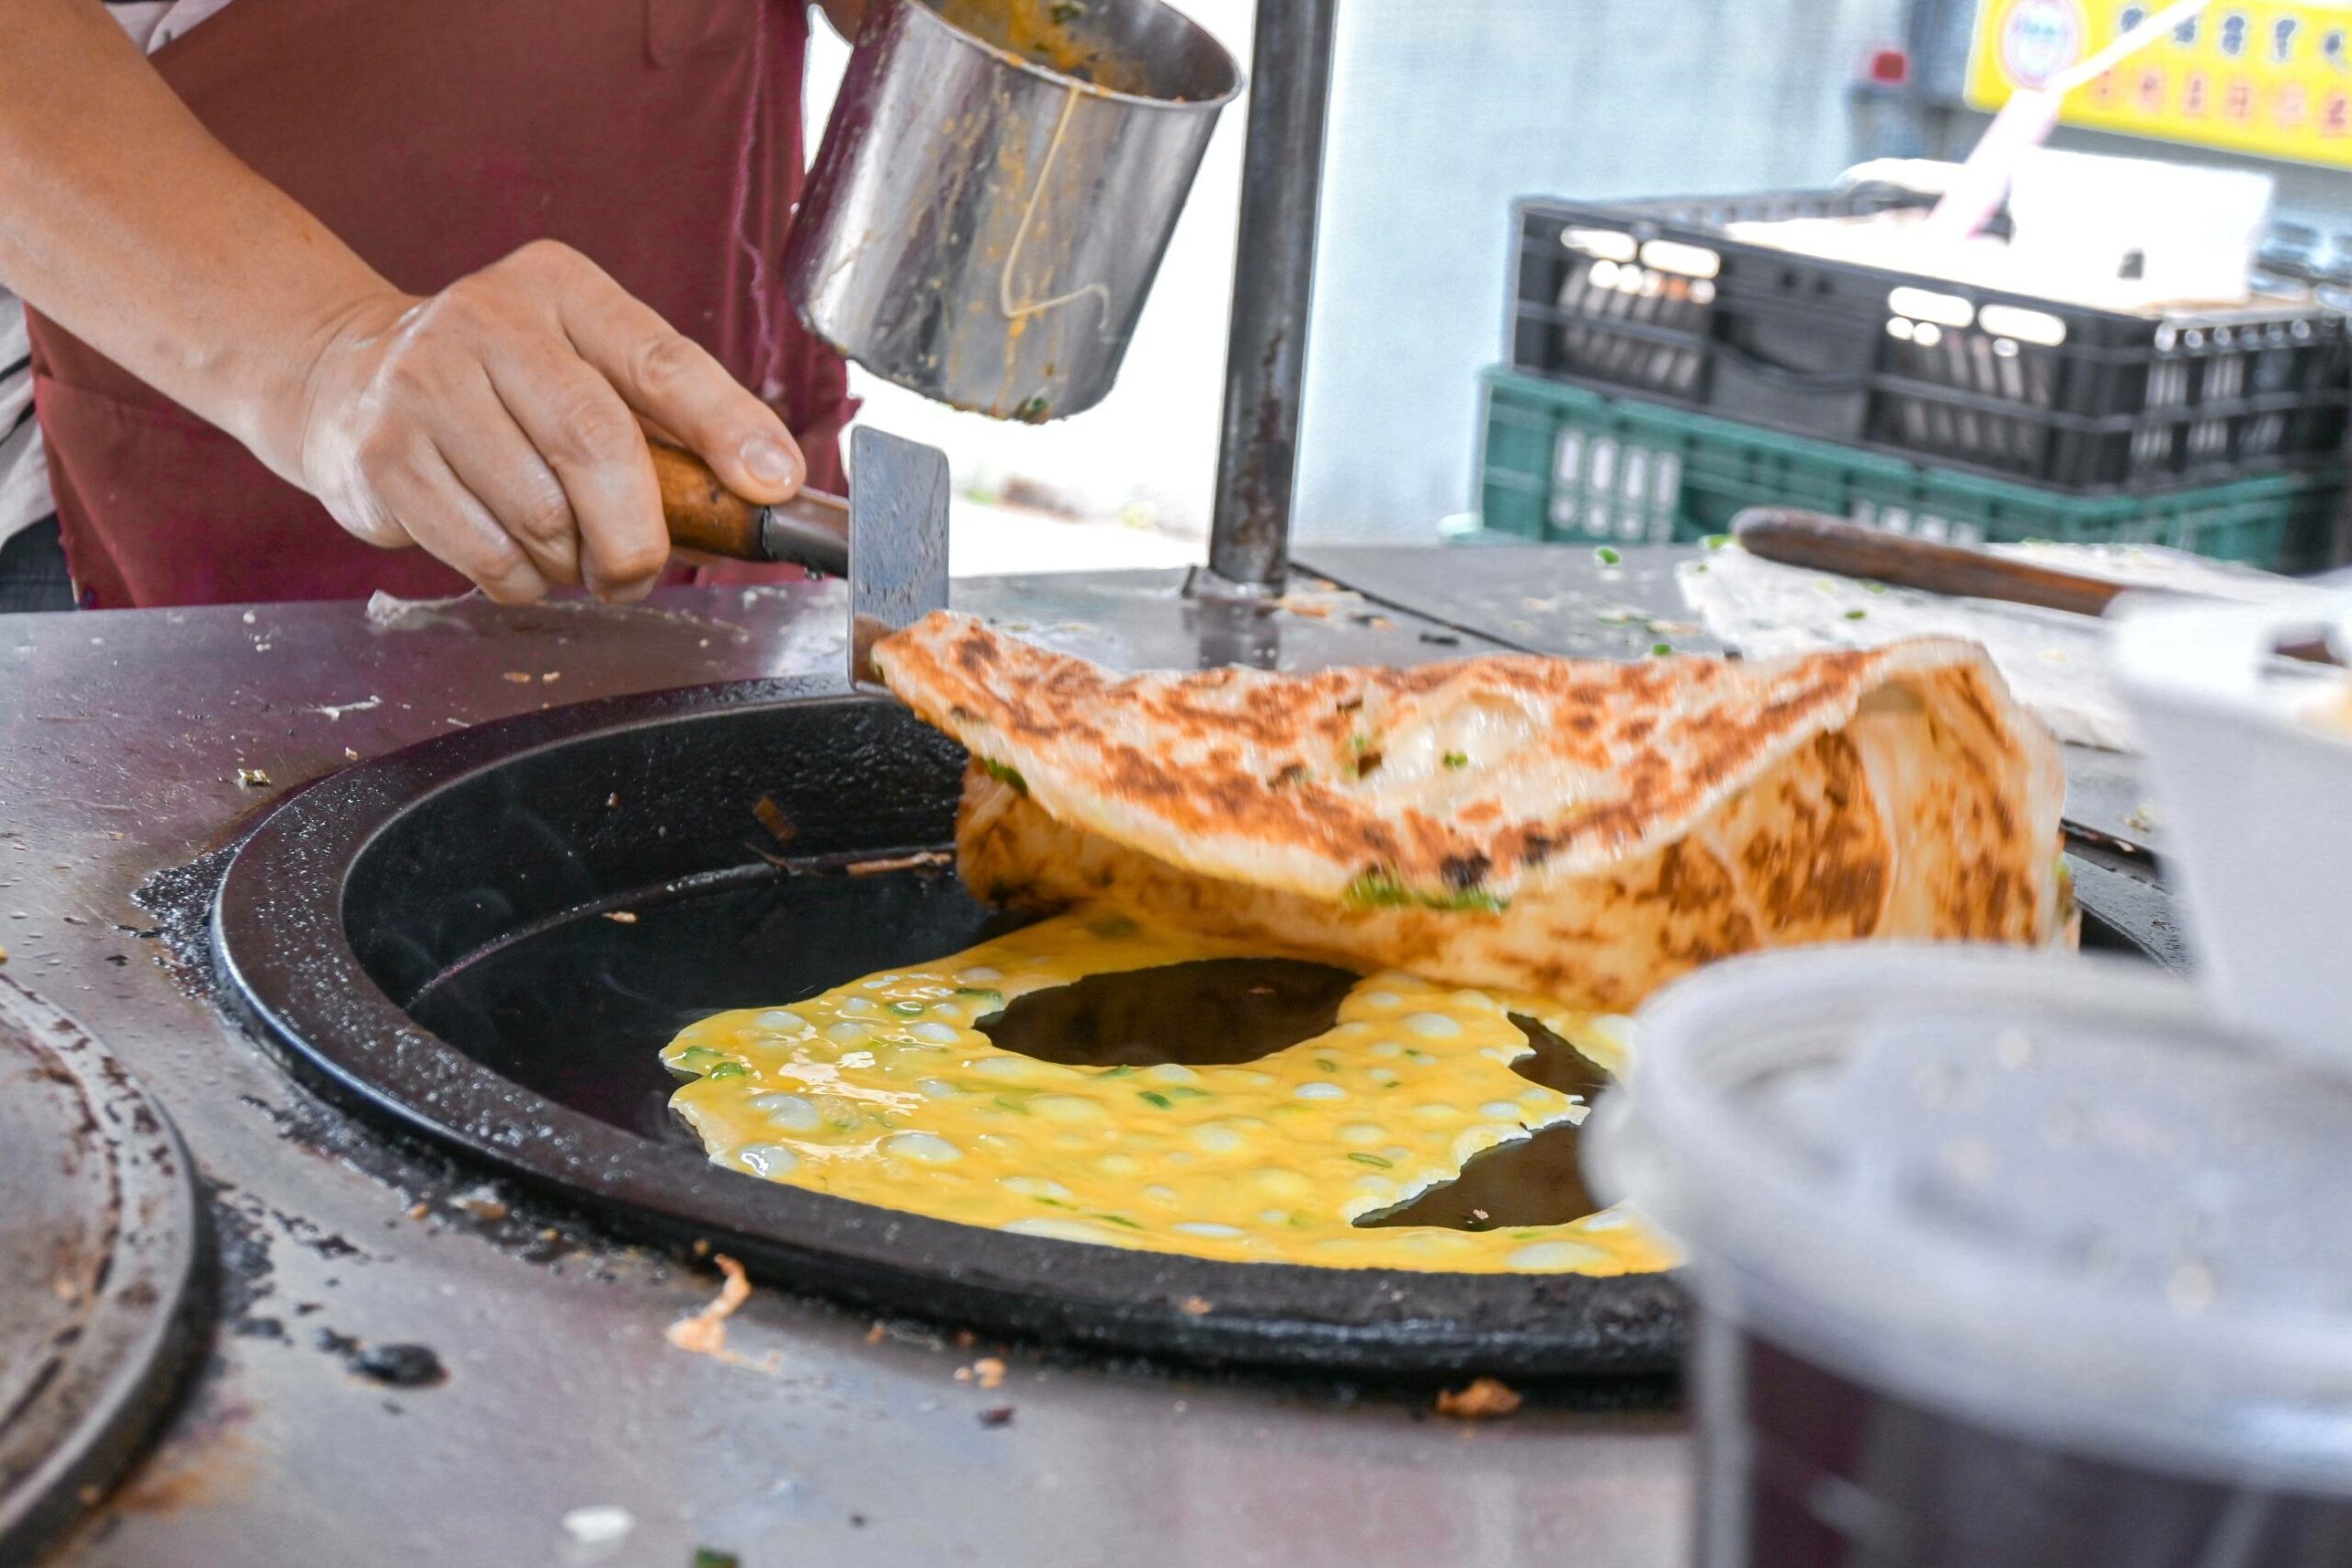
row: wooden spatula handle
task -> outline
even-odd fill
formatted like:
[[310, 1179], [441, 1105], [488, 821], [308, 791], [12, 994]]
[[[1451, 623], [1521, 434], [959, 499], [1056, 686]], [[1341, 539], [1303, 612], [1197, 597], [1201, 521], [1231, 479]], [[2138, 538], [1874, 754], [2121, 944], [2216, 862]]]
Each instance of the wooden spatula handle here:
[[[1733, 534], [1750, 553], [1777, 563], [1947, 595], [1985, 599], [2098, 616], [2123, 592], [2160, 594], [2173, 591], [2124, 585], [1966, 547], [1887, 533], [1821, 514], [1792, 509], [1758, 507], [1741, 512], [1733, 521]], [[2324, 639], [2280, 644], [2278, 653], [2301, 661], [2339, 663]]]
[[766, 559], [760, 526], [762, 508], [728, 490], [707, 465], [689, 452], [656, 442], [650, 446], [670, 537], [678, 546], [729, 558], [757, 561]]
[[2034, 605], [2097, 616], [2124, 590], [2120, 584], [1965, 547], [1888, 533], [1819, 514], [1792, 509], [1751, 508], [1734, 519], [1734, 535], [1750, 553], [1779, 563], [1944, 594]]

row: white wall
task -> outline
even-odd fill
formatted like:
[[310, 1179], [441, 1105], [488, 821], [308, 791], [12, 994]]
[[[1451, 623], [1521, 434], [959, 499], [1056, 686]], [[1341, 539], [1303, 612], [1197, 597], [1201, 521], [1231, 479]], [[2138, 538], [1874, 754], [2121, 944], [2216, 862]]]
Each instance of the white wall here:
[[[1302, 539], [1421, 539], [1469, 502], [1476, 423], [1476, 372], [1501, 352], [1510, 199], [1524, 194], [1630, 197], [1825, 182], [1848, 163], [1844, 87], [1865, 50], [1896, 36], [1894, 0], [1343, 0], [1306, 397], [1297, 532]], [[965, 480], [993, 487], [1016, 475], [1043, 482], [1103, 515], [1130, 505], [1182, 533], [1204, 529], [1214, 468], [1243, 117], [1239, 103], [1227, 110], [1114, 393], [1093, 412], [1045, 427], [1018, 427], [951, 412], [860, 377], [871, 420], [947, 448]], [[1251, 0], [1178, 0], [1247, 63]], [[847, 52], [820, 25], [811, 69], [810, 114], [820, 125]]]

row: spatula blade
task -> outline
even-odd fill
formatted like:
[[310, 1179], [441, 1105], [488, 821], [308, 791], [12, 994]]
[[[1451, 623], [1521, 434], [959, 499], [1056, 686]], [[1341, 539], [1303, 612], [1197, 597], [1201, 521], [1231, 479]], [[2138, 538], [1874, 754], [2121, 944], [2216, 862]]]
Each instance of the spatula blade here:
[[873, 428], [857, 427], [852, 433], [850, 501], [851, 680], [855, 686], [871, 689], [881, 685], [869, 656], [874, 643], [948, 604], [949, 468], [944, 452]]

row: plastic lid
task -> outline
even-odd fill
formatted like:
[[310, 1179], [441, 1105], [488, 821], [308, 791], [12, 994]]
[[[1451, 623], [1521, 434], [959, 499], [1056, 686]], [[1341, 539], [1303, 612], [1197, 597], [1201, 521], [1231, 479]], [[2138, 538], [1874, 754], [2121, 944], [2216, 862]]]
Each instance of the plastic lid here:
[[1874, 944], [1771, 954], [1717, 964], [1664, 991], [1641, 1012], [1631, 1093], [1606, 1096], [1585, 1136], [1597, 1188], [1640, 1206], [1686, 1245], [1702, 1304], [1841, 1374], [1927, 1406], [2040, 1442], [2181, 1472], [2352, 1492], [2352, 1085], [2274, 1056], [2202, 1021], [2187, 987], [2136, 964], [1971, 949]]

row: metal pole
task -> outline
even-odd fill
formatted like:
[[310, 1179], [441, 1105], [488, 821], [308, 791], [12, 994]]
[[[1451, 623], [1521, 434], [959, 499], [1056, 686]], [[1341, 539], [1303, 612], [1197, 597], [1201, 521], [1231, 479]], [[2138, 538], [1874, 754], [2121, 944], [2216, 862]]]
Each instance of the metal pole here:
[[1220, 450], [1208, 567], [1195, 572], [1187, 591], [1201, 596], [1251, 596], [1280, 592], [1288, 569], [1288, 547], [1337, 0], [1258, 0]]

